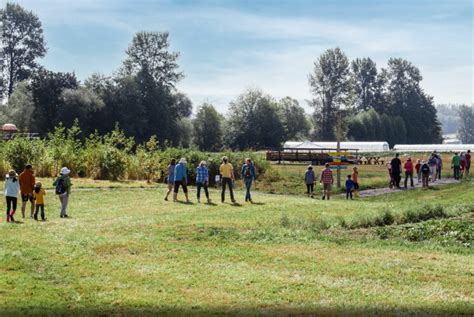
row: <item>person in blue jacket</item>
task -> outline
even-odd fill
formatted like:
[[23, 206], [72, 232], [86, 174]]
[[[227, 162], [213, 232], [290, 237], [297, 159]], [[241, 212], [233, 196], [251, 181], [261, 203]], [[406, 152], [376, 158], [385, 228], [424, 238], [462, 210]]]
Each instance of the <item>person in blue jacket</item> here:
[[241, 170], [241, 174], [246, 188], [246, 192], [245, 201], [248, 202], [252, 202], [250, 190], [253, 182], [256, 180], [256, 175], [255, 168], [250, 158], [247, 158], [244, 163]]
[[178, 190], [181, 185], [186, 198], [186, 202], [190, 202], [189, 197], [188, 199], [187, 178], [186, 158], [181, 158], [178, 164], [176, 165], [174, 175], [174, 188], [173, 201], [176, 202], [177, 200]]

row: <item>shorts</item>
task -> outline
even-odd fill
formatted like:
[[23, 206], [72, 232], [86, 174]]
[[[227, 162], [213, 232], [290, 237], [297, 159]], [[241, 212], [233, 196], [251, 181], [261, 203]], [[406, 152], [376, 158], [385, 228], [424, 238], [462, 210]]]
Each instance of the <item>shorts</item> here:
[[188, 191], [187, 187], [186, 182], [180, 181], [175, 181], [174, 184], [174, 193], [178, 193], [180, 185], [181, 186], [182, 186], [184, 194], [185, 193], [189, 192]]
[[32, 204], [34, 201], [34, 196], [31, 194], [21, 194], [21, 197], [23, 202], [27, 202], [29, 200]]
[[323, 189], [326, 191], [331, 191], [332, 185], [333, 184], [329, 184], [323, 183]]
[[354, 190], [359, 190], [359, 186], [358, 182], [354, 182]]

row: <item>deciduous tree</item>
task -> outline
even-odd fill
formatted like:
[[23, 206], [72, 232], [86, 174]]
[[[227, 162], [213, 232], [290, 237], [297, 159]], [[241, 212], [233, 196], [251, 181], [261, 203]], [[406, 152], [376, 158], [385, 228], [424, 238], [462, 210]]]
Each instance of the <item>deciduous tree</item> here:
[[1, 68], [3, 76], [2, 84], [3, 92], [6, 92], [7, 96], [11, 96], [16, 85], [21, 81], [27, 79], [38, 66], [37, 59], [43, 57], [46, 53], [46, 46], [41, 23], [38, 17], [32, 12], [26, 10], [18, 4], [7, 2], [5, 8], [0, 9], [1, 29], [1, 38], [0, 56]]

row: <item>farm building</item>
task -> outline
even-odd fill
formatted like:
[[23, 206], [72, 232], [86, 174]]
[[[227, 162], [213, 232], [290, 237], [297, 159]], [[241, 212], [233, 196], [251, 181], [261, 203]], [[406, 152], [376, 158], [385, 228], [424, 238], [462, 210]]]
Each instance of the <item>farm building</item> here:
[[[341, 142], [339, 147], [349, 151], [353, 150], [354, 151], [358, 150], [358, 152], [385, 152], [390, 150], [389, 144], [386, 142]], [[331, 142], [307, 141], [301, 142], [289, 141], [285, 142], [283, 148], [288, 149], [298, 148], [313, 149], [317, 150], [322, 148], [325, 149], [335, 149], [337, 146], [337, 142]]]
[[474, 144], [396, 144], [393, 149], [399, 152], [431, 152], [435, 151], [442, 152], [465, 152], [468, 150], [474, 151]]

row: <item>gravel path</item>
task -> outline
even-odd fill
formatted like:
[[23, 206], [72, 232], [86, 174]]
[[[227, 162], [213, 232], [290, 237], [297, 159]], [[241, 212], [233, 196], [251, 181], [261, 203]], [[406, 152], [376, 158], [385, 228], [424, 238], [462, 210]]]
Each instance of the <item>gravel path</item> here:
[[[387, 187], [388, 188], [383, 188], [371, 189], [363, 190], [359, 192], [360, 197], [369, 197], [382, 195], [392, 193], [400, 192], [406, 190], [402, 187], [404, 189], [391, 189]], [[452, 178], [443, 178], [445, 179], [438, 180], [434, 182], [430, 182], [428, 186], [437, 186], [458, 183], [459, 181]], [[413, 187], [408, 186], [407, 190], [417, 189], [418, 188], [422, 188], [422, 183], [417, 183], [416, 178], [415, 181], [415, 187], [411, 188]], [[400, 183], [403, 185], [403, 182]]]

